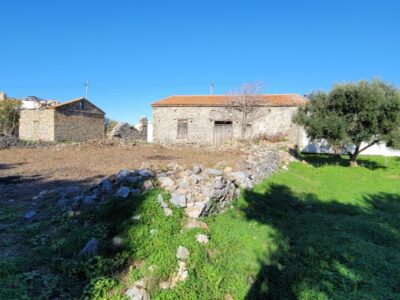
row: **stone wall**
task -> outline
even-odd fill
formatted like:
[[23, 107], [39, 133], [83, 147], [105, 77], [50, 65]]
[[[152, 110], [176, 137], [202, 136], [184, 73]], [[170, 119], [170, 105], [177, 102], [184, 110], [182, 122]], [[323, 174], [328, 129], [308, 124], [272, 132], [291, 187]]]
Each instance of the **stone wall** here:
[[54, 110], [48, 109], [39, 109], [37, 110], [21, 110], [20, 114], [19, 127], [19, 135], [20, 139], [27, 140], [31, 140], [54, 141]]
[[[234, 139], [238, 139], [242, 137], [241, 112], [229, 107], [153, 107], [153, 127], [154, 141], [169, 144], [199, 144], [210, 145], [214, 143], [214, 121], [232, 121], [232, 134]], [[298, 132], [298, 127], [292, 123], [291, 119], [296, 107], [258, 107], [248, 118], [246, 133], [246, 138], [255, 138], [261, 135], [266, 135], [287, 134], [290, 141], [297, 142]], [[177, 127], [178, 120], [187, 120], [188, 131], [186, 140], [177, 138]]]
[[66, 110], [55, 110], [55, 132], [54, 137], [56, 142], [64, 141], [68, 141], [81, 142], [86, 141], [90, 139], [104, 139], [104, 115], [96, 113], [80, 111]]

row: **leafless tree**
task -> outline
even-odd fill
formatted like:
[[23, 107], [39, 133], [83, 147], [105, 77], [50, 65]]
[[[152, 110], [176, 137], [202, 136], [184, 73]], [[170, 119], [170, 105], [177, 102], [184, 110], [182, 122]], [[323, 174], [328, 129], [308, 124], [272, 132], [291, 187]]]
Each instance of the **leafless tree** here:
[[253, 83], [246, 83], [242, 84], [238, 90], [229, 92], [228, 95], [228, 105], [234, 109], [240, 112], [241, 116], [240, 124], [241, 126], [241, 135], [243, 139], [246, 138], [246, 133], [249, 119], [255, 110], [261, 105], [263, 101], [262, 97], [263, 83], [261, 82], [255, 82]]

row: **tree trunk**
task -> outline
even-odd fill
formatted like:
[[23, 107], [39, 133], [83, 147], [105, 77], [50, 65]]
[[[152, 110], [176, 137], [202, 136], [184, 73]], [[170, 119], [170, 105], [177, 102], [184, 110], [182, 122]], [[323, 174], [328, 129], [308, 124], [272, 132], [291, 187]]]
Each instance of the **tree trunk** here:
[[353, 167], [358, 167], [357, 158], [360, 152], [360, 145], [357, 145], [353, 153], [350, 153], [350, 166]]
[[353, 167], [358, 167], [358, 164], [356, 158], [357, 160], [357, 155], [352, 154], [350, 157], [350, 166]]

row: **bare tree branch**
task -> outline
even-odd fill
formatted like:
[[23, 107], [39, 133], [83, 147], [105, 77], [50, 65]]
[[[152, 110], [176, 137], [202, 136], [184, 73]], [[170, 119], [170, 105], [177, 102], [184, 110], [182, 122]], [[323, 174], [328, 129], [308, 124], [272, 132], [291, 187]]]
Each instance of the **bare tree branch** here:
[[245, 83], [236, 91], [232, 91], [228, 93], [228, 105], [242, 113], [240, 122], [241, 124], [242, 138], [245, 138], [246, 136], [247, 123], [249, 118], [253, 111], [263, 103], [262, 94], [263, 85], [262, 82], [257, 82], [253, 83]]

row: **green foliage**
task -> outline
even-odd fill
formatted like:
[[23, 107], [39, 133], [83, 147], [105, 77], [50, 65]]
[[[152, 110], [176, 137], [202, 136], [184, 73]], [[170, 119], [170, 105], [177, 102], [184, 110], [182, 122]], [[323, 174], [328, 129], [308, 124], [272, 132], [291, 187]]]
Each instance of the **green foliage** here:
[[[374, 80], [370, 82], [362, 81], [356, 84], [355, 83], [335, 85], [329, 93], [320, 92], [314, 93], [309, 96], [310, 100], [305, 106], [300, 108], [294, 116], [293, 120], [297, 123], [305, 127], [308, 136], [313, 140], [318, 140], [325, 139], [337, 150], [344, 150], [352, 155], [354, 162], [360, 152], [379, 142], [385, 142], [388, 146], [395, 147], [400, 147], [400, 91], [393, 86], [378, 80]], [[362, 142], [368, 143], [365, 147], [360, 146]], [[351, 149], [353, 145], [356, 149]]]
[[21, 101], [13, 99], [6, 99], [8, 100], [4, 100], [0, 101], [0, 132], [4, 134], [13, 134], [17, 133], [18, 128], [19, 114], [19, 110], [21, 106]]

